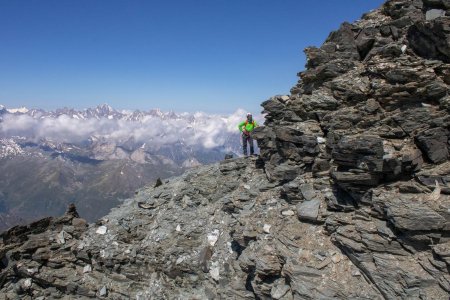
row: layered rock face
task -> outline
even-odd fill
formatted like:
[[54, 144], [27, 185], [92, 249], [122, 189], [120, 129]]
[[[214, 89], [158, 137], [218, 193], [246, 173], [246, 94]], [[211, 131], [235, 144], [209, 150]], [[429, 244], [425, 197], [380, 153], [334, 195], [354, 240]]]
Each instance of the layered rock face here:
[[267, 114], [266, 124], [254, 131], [261, 150], [260, 158], [228, 159], [219, 164], [197, 168], [157, 186], [140, 190], [137, 195], [94, 224], [87, 226], [72, 208], [61, 218], [44, 220], [26, 227], [16, 227], [2, 234], [3, 241], [0, 245], [0, 290], [7, 299], [85, 298], [136, 299], [447, 299], [450, 291], [450, 164], [449, 160], [450, 100], [448, 93], [450, 78], [450, 2], [446, 0], [401, 1], [392, 0], [354, 24], [344, 24], [329, 36], [321, 48], [307, 48], [307, 70], [299, 74], [300, 80], [288, 96], [276, 96], [262, 104]]
[[[417, 297], [450, 290], [447, 259], [435, 251], [449, 246], [450, 196], [449, 129], [450, 39], [450, 1], [389, 1], [380, 9], [367, 14], [355, 24], [345, 23], [328, 37], [321, 48], [306, 48], [307, 70], [299, 74], [300, 82], [292, 88], [290, 97], [274, 97], [262, 104], [267, 114], [267, 126], [258, 129], [256, 136], [261, 146], [261, 154], [269, 180], [276, 182], [287, 182], [283, 187], [284, 198], [290, 203], [301, 202], [300, 208], [320, 199], [320, 206], [334, 212], [330, 216], [322, 219], [332, 241], [365, 275], [386, 299]], [[306, 190], [317, 196], [307, 198], [299, 196]], [[329, 186], [320, 184], [325, 178], [329, 178]]]

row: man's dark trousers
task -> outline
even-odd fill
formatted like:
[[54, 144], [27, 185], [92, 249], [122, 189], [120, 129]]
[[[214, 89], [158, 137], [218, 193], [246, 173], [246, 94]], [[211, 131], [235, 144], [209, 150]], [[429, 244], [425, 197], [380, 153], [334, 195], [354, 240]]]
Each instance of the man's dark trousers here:
[[243, 133], [242, 135], [243, 153], [246, 157], [247, 155], [247, 143], [249, 143], [250, 147], [250, 155], [253, 155], [254, 153], [254, 149], [253, 140], [251, 136]]

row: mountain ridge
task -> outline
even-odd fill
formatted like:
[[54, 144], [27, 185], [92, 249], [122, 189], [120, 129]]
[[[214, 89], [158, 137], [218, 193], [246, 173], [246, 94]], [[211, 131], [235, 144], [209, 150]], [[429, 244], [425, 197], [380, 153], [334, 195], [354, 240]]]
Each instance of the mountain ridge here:
[[450, 78], [450, 2], [446, 0], [388, 0], [382, 7], [367, 14], [353, 24], [346, 23], [330, 34], [323, 45], [305, 50], [308, 58], [307, 69], [299, 73], [300, 81], [292, 88], [290, 96], [275, 96], [262, 103], [266, 116], [266, 123], [253, 131], [261, 150], [259, 157], [227, 159], [219, 163], [192, 169], [161, 184], [146, 187], [94, 224], [87, 225], [71, 207], [62, 218], [46, 219], [31, 226], [16, 227], [4, 233], [0, 251], [3, 255], [0, 288], [8, 297], [75, 297], [121, 299], [215, 299], [447, 299], [450, 292], [450, 142], [449, 92]]
[[[12, 114], [21, 115], [25, 114], [34, 117], [57, 117], [63, 115], [73, 118], [113, 118], [124, 119], [130, 121], [137, 121], [142, 120], [143, 117], [148, 116], [159, 117], [162, 119], [187, 118], [191, 118], [197, 115], [226, 116], [230, 114], [210, 113], [205, 113], [200, 111], [196, 112], [176, 112], [172, 110], [166, 111], [156, 108], [145, 110], [136, 109], [134, 110], [126, 109], [118, 110], [106, 103], [105, 103], [92, 107], [77, 109], [68, 107], [58, 108], [52, 110], [48, 110], [37, 108], [28, 109], [27, 107], [11, 108], [0, 104], [0, 111]], [[242, 109], [238, 109], [239, 112], [245, 116], [245, 111]]]

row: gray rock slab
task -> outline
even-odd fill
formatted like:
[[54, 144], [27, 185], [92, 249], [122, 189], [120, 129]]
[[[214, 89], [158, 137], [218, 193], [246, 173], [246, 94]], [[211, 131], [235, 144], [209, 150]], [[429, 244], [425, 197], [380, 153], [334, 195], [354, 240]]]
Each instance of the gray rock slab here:
[[428, 21], [433, 20], [437, 18], [445, 16], [446, 12], [444, 10], [440, 9], [431, 9], [426, 12], [426, 20]]
[[300, 186], [300, 190], [305, 200], [309, 201], [315, 198], [316, 194], [316, 193], [312, 184], [306, 183], [301, 185]]
[[429, 231], [442, 229], [445, 225], [446, 221], [444, 217], [439, 214], [428, 206], [416, 201], [407, 202], [405, 201], [398, 200], [387, 204], [387, 208], [386, 213], [389, 221], [397, 228], [401, 230], [416, 231]]
[[303, 202], [303, 203], [298, 204], [297, 209], [297, 213], [300, 220], [307, 221], [317, 221], [320, 206], [321, 202], [319, 199], [314, 199], [312, 200]]

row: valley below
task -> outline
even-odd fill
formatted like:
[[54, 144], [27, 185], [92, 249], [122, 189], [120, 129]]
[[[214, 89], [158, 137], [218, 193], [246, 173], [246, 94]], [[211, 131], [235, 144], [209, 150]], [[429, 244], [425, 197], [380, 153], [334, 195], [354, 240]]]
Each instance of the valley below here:
[[[93, 222], [108, 213], [110, 209], [133, 195], [138, 188], [155, 183], [158, 178], [164, 179], [181, 174], [187, 169], [219, 161], [227, 154], [236, 155], [240, 149], [236, 120], [201, 114], [186, 114], [164, 113], [157, 110], [146, 112], [120, 112], [106, 105], [102, 105], [95, 108], [78, 111], [70, 109], [63, 109], [52, 111], [4, 108], [0, 110], [0, 230], [45, 217], [62, 215], [70, 202], [76, 204], [78, 210], [88, 221]], [[206, 134], [200, 130], [206, 124], [219, 118], [221, 122], [216, 122], [220, 130], [211, 134]], [[233, 122], [232, 126], [227, 122]]]

